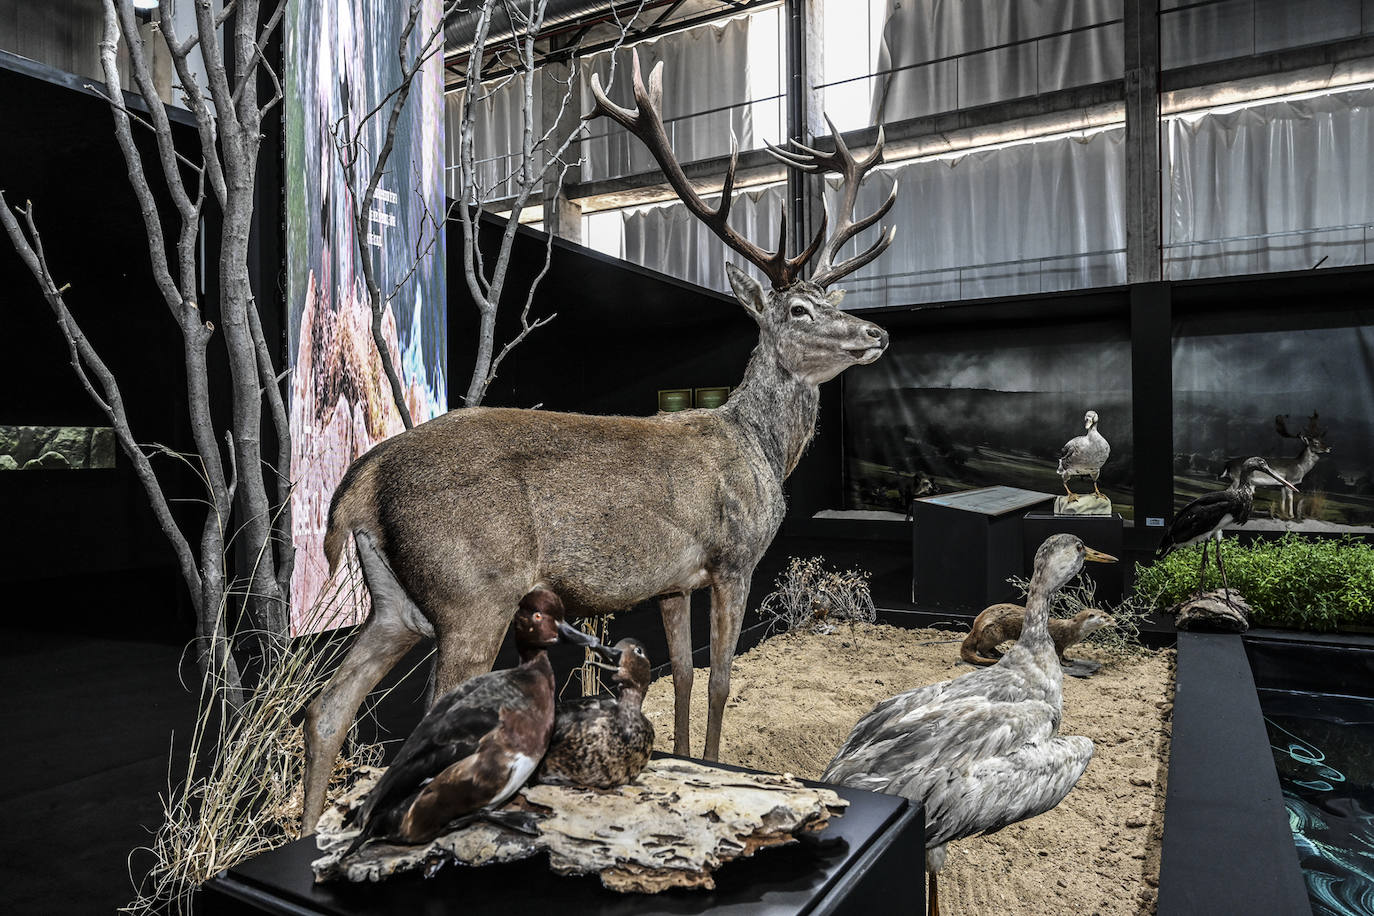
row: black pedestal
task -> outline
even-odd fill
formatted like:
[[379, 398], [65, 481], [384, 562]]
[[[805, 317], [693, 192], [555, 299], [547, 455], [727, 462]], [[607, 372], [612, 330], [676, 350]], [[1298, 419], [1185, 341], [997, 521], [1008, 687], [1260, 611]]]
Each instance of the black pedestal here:
[[257, 913], [303, 916], [387, 916], [546, 913], [651, 916], [713, 912], [741, 916], [789, 916], [800, 914], [859, 916], [876, 913], [924, 913], [924, 823], [920, 807], [902, 798], [842, 787], [831, 787], [852, 804], [820, 834], [789, 846], [763, 850], [718, 869], [714, 891], [675, 890], [656, 895], [622, 894], [604, 889], [596, 877], [560, 877], [549, 870], [546, 854], [515, 863], [477, 867], [447, 866], [430, 880], [411, 872], [376, 884], [314, 883], [310, 863], [320, 855], [311, 836], [222, 872], [201, 888], [198, 912], [204, 916]]
[[1087, 563], [1081, 575], [1096, 582], [1096, 597], [1102, 602], [1115, 604], [1123, 598], [1126, 564], [1122, 555], [1124, 523], [1120, 515], [1098, 516], [1066, 516], [1035, 512], [1026, 514], [1023, 520], [1023, 544], [1026, 570], [1032, 570], [1034, 554], [1044, 540], [1054, 534], [1065, 533], [1076, 535], [1089, 547], [1117, 557], [1120, 562], [1113, 564]]
[[913, 602], [923, 607], [975, 614], [991, 604], [1014, 600], [1018, 594], [1005, 580], [1012, 575], [1024, 575], [1021, 518], [1028, 509], [1052, 503], [1053, 495], [1008, 487], [989, 487], [915, 500], [913, 504]]

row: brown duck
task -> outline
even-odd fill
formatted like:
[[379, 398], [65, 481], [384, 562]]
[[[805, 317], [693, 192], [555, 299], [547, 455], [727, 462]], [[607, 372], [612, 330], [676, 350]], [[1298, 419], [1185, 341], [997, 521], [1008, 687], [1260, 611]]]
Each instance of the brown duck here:
[[410, 735], [361, 808], [349, 816], [363, 826], [346, 855], [373, 839], [406, 844], [421, 844], [478, 816], [502, 821], [491, 811], [511, 797], [528, 779], [548, 747], [554, 724], [555, 680], [546, 649], [563, 639], [578, 645], [598, 645], [596, 639], [564, 622], [562, 601], [551, 591], [536, 588], [523, 598], [511, 626], [521, 661], [517, 667], [472, 677], [440, 698]]
[[650, 666], [646, 651], [638, 639], [621, 639], [614, 647], [598, 646], [593, 650], [615, 664], [595, 662], [600, 668], [615, 672], [613, 681], [621, 687], [619, 697], [586, 698], [558, 705], [552, 741], [536, 776], [536, 781], [543, 783], [586, 786], [608, 789], [632, 782], [647, 765], [654, 742], [654, 729], [640, 709], [650, 680]]
[[[960, 654], [963, 661], [977, 665], [994, 665], [1002, 657], [995, 647], [1004, 642], [1018, 639], [1022, 633], [1025, 611], [1024, 606], [1008, 603], [999, 603], [988, 607], [977, 616], [970, 632], [961, 645]], [[1111, 616], [1098, 609], [1085, 609], [1070, 619], [1053, 618], [1049, 620], [1049, 632], [1061, 664], [1070, 663], [1064, 653], [1068, 647], [1080, 641], [1093, 631], [1112, 623]]]

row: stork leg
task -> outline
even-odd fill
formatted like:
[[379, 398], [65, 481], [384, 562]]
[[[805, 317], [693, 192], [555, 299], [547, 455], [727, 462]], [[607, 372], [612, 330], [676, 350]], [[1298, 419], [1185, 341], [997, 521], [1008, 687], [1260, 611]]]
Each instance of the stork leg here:
[[1199, 575], [1199, 581], [1196, 596], [1200, 598], [1205, 589], [1205, 572], [1207, 560], [1207, 549], [1210, 542], [1210, 538], [1202, 540], [1202, 552]]
[[1218, 534], [1216, 549], [1216, 562], [1219, 569], [1223, 588], [1223, 595], [1225, 603], [1234, 607], [1230, 594], [1230, 589], [1222, 558], [1222, 548], [1220, 534]]
[[930, 916], [939, 916], [937, 881], [937, 871], [930, 871], [928, 874], [928, 890], [927, 911]]

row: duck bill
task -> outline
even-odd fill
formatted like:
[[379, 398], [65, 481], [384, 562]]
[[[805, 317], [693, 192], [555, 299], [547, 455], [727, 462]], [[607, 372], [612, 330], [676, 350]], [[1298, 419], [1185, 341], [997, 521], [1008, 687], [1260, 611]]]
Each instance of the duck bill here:
[[607, 663], [594, 659], [590, 661], [593, 666], [612, 673], [619, 673], [619, 665]]
[[585, 647], [595, 647], [601, 644], [596, 637], [581, 630], [563, 621], [559, 621], [557, 625], [558, 631], [562, 640], [569, 643]]
[[1086, 547], [1085, 560], [1090, 562], [1105, 563], [1114, 563], [1119, 562], [1117, 558], [1111, 555]]
[[596, 645], [590, 647], [594, 653], [601, 657], [604, 661], [612, 663], [618, 662], [621, 653], [613, 647], [602, 644], [598, 641]]

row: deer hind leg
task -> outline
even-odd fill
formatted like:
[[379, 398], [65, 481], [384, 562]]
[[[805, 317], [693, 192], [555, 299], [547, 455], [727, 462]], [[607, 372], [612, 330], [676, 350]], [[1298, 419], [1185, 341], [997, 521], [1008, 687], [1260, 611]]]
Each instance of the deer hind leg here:
[[690, 755], [691, 697], [694, 675], [692, 661], [690, 606], [690, 592], [662, 596], [659, 600], [668, 645], [674, 689], [674, 753], [686, 756]]
[[706, 742], [703, 757], [714, 762], [719, 758], [720, 734], [725, 704], [729, 694], [731, 668], [741, 628], [748, 591], [748, 577], [741, 581], [718, 581], [712, 588], [710, 657], [711, 661], [708, 695], [708, 712]]
[[363, 574], [372, 602], [372, 611], [337, 669], [313, 703], [307, 708], [304, 727], [306, 759], [305, 765], [302, 833], [312, 832], [325, 807], [327, 786], [337, 756], [360, 703], [382, 678], [427, 632], [428, 626], [398, 582], [370, 536], [360, 532], [356, 538]]
[[465, 626], [450, 626], [437, 633], [437, 656], [435, 666], [435, 700], [441, 697], [454, 687], [473, 677], [491, 670], [519, 601], [528, 589], [518, 589], [507, 594], [474, 596], [469, 600], [446, 603], [449, 610], [439, 612], [451, 623], [463, 622]]

